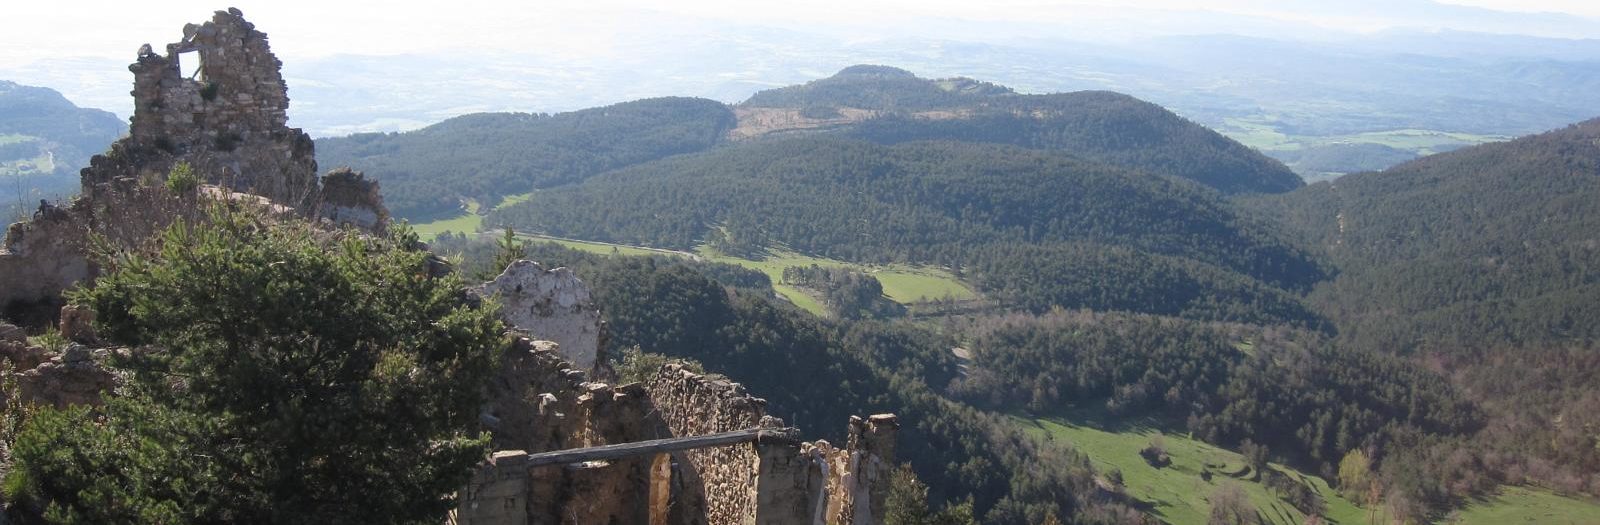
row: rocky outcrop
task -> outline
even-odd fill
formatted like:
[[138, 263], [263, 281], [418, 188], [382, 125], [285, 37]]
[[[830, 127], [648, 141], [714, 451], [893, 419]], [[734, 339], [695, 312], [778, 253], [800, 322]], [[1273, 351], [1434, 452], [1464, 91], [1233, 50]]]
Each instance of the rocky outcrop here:
[[40, 346], [30, 344], [23, 329], [6, 323], [0, 324], [0, 373], [14, 375], [20, 400], [25, 403], [61, 408], [72, 405], [101, 403], [101, 394], [116, 387], [116, 377], [102, 364], [111, 351], [107, 349], [92, 349], [80, 344], [68, 344], [59, 354]]
[[339, 226], [350, 225], [367, 231], [382, 231], [387, 228], [389, 217], [387, 210], [384, 206], [378, 182], [366, 179], [363, 173], [344, 167], [330, 171], [321, 178], [322, 197], [319, 204], [319, 217]]
[[6, 370], [13, 373], [32, 369], [47, 361], [54, 356], [44, 348], [30, 345], [23, 329], [6, 323], [0, 323], [0, 361], [6, 365]]
[[115, 388], [115, 376], [102, 364], [110, 350], [92, 350], [82, 345], [72, 344], [55, 356], [33, 368], [19, 373], [18, 380], [20, 397], [24, 402], [61, 408], [72, 405], [97, 404], [102, 403], [102, 394]]
[[[95, 275], [85, 247], [91, 231], [123, 246], [140, 242], [178, 217], [194, 213], [194, 201], [168, 192], [161, 184], [177, 164], [186, 163], [202, 181], [218, 188], [200, 195], [239, 202], [264, 201], [270, 207], [291, 210], [312, 219], [324, 214], [334, 224], [347, 224], [375, 231], [382, 230], [388, 219], [376, 183], [346, 169], [318, 179], [312, 139], [301, 130], [287, 126], [288, 95], [278, 59], [271, 53], [266, 36], [234, 9], [216, 12], [207, 23], [185, 25], [181, 38], [159, 53], [147, 44], [140, 48], [132, 65], [134, 113], [128, 135], [81, 170], [81, 194], [66, 207], [42, 204], [30, 222], [11, 225], [0, 248], [0, 315], [37, 325], [49, 323], [61, 305], [60, 291]], [[185, 64], [197, 65], [195, 74], [184, 77]]]
[[523, 260], [511, 264], [498, 277], [475, 290], [479, 296], [496, 298], [500, 302], [503, 321], [535, 339], [552, 341], [558, 344], [562, 358], [587, 374], [606, 376], [602, 351], [602, 330], [600, 313], [587, 286], [567, 268], [548, 270], [536, 262]]

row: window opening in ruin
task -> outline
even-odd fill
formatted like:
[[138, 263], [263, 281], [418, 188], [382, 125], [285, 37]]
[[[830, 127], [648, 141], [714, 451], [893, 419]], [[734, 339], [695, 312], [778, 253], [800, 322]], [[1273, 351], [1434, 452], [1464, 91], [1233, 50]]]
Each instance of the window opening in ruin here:
[[203, 66], [200, 54], [196, 51], [181, 52], [175, 57], [180, 69], [180, 73], [184, 78], [203, 81]]

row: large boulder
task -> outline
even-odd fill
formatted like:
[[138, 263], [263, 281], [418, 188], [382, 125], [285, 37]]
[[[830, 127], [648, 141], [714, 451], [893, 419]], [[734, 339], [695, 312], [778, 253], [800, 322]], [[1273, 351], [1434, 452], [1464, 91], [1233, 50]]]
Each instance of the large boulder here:
[[546, 269], [537, 262], [522, 260], [509, 265], [501, 275], [475, 289], [475, 293], [485, 298], [496, 297], [502, 306], [502, 317], [507, 324], [535, 339], [557, 342], [561, 357], [576, 368], [592, 375], [605, 376], [601, 372], [605, 367], [602, 351], [602, 330], [600, 313], [587, 286], [567, 268]]

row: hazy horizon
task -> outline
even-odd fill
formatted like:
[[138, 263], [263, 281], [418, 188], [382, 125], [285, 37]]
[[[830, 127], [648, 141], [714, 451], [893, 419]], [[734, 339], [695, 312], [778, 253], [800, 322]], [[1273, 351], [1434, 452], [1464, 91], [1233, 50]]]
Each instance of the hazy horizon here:
[[[889, 0], [782, 5], [714, 0], [655, 5], [630, 1], [524, 6], [512, 3], [469, 0], [449, 6], [287, 2], [235, 4], [270, 37], [292, 91], [291, 122], [321, 136], [412, 129], [456, 115], [481, 111], [563, 111], [651, 96], [683, 95], [735, 102], [759, 89], [818, 78], [853, 63], [886, 63], [929, 76], [974, 76], [1033, 92], [1078, 89], [1114, 89], [1175, 105], [1140, 85], [1149, 81], [1103, 70], [1166, 60], [1159, 38], [1189, 35], [1242, 36], [1353, 49], [1442, 40], [1445, 34], [1510, 35], [1520, 46], [1493, 46], [1548, 60], [1600, 60], [1600, 4], [1569, 0], [1325, 1], [1210, 0], [1202, 2], [1144, 0], [1133, 2], [1004, 0], [976, 6], [966, 2]], [[131, 113], [126, 66], [144, 42], [157, 47], [179, 39], [183, 23], [204, 21], [220, 6], [190, 1], [143, 5], [96, 1], [16, 6], [0, 32], [0, 79], [57, 89], [78, 105], [108, 110], [126, 118]], [[1112, 60], [1127, 61], [1116, 66], [1093, 65], [1073, 79], [1043, 77], [1038, 71]], [[342, 115], [351, 108], [328, 98], [337, 95], [362, 100], [369, 115]], [[1455, 53], [1443, 44], [1425, 53]]]

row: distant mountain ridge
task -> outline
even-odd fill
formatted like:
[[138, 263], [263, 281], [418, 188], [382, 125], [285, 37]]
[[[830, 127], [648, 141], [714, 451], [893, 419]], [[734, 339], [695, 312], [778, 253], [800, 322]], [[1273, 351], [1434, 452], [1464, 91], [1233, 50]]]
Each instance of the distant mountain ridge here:
[[326, 167], [348, 165], [382, 181], [390, 207], [398, 217], [423, 218], [452, 213], [465, 198], [492, 204], [505, 196], [581, 181], [590, 176], [672, 155], [702, 151], [729, 142], [797, 133], [828, 132], [884, 144], [928, 140], [996, 143], [1064, 153], [1120, 167], [1190, 179], [1226, 193], [1277, 193], [1300, 187], [1300, 179], [1282, 164], [1155, 105], [1106, 91], [1022, 96], [1006, 87], [970, 79], [927, 80], [895, 67], [861, 65], [846, 68], [836, 75], [802, 85], [763, 91], [736, 107], [693, 97], [648, 99], [555, 115], [479, 114], [457, 117], [413, 132], [357, 135], [318, 140], [319, 163]]
[[57, 197], [76, 190], [78, 170], [87, 165], [90, 157], [103, 151], [126, 130], [126, 123], [110, 112], [76, 106], [55, 90], [0, 80], [0, 177], [13, 178], [0, 185], [0, 205], [10, 208], [27, 207], [37, 203], [37, 199]]
[[22, 85], [0, 79], [0, 134], [20, 134], [33, 136], [71, 148], [77, 153], [102, 151], [108, 143], [125, 130], [126, 124], [113, 113], [97, 109], [77, 107], [58, 92], [48, 88]]
[[800, 85], [758, 92], [739, 108], [791, 108], [818, 115], [841, 114], [848, 110], [865, 110], [871, 114], [843, 133], [880, 143], [894, 143], [919, 140], [950, 140], [997, 143], [1063, 152], [1122, 167], [1187, 178], [1227, 193], [1280, 193], [1303, 186], [1301, 178], [1279, 162], [1158, 106], [1123, 94], [1099, 91], [1029, 95], [1019, 94], [1007, 87], [966, 78], [926, 80], [899, 68], [863, 65], [846, 68], [834, 76]]

